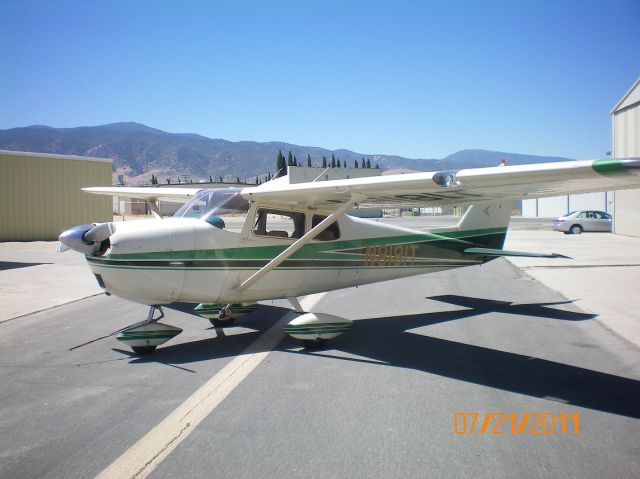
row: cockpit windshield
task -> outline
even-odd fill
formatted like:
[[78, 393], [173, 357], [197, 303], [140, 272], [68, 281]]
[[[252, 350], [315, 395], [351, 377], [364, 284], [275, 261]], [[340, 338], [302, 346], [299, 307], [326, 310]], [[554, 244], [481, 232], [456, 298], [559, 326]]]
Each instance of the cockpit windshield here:
[[204, 219], [217, 227], [220, 227], [218, 219], [223, 218], [222, 226], [226, 223], [229, 227], [229, 220], [233, 223], [239, 223], [240, 228], [246, 216], [249, 208], [249, 202], [240, 195], [241, 188], [222, 188], [220, 189], [209, 189], [200, 191], [188, 202], [183, 205], [173, 216], [185, 218], [200, 218]]

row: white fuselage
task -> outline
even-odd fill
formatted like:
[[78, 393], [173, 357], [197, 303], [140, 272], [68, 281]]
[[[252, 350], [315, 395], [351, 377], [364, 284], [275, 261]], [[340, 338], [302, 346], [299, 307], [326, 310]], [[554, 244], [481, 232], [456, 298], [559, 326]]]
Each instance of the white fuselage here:
[[[234, 303], [297, 296], [479, 263], [477, 258], [459, 255], [445, 249], [445, 255], [432, 254], [439, 237], [417, 231], [346, 216], [339, 220], [340, 238], [331, 241], [314, 240], [259, 281], [241, 293], [235, 291], [240, 284], [294, 242], [294, 238], [272, 237], [254, 231], [255, 205], [238, 231], [216, 228], [202, 219], [174, 218], [158, 220], [143, 220], [118, 223], [115, 234], [110, 237], [110, 248], [103, 257], [86, 256], [91, 268], [109, 293], [140, 303], [156, 305], [179, 301], [198, 303]], [[319, 212], [299, 209], [306, 216], [306, 231], [310, 228], [312, 215]]]

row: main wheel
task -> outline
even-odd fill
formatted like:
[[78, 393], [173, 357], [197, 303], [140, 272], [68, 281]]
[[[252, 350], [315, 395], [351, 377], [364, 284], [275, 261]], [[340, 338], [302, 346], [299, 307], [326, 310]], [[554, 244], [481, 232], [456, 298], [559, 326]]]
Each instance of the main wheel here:
[[235, 321], [235, 318], [231, 317], [233, 318], [223, 319], [219, 319], [209, 318], [210, 323], [215, 327], [229, 327], [233, 325]]
[[573, 234], [581, 234], [583, 231], [583, 227], [579, 225], [573, 225], [570, 229], [570, 233]]
[[153, 353], [156, 349], [157, 346], [153, 345], [154, 346], [130, 346], [133, 351], [133, 352], [139, 355], [147, 355]]
[[328, 339], [319, 338], [317, 338], [312, 340], [310, 339], [304, 340], [303, 342], [305, 349], [317, 349], [323, 347], [327, 344]]

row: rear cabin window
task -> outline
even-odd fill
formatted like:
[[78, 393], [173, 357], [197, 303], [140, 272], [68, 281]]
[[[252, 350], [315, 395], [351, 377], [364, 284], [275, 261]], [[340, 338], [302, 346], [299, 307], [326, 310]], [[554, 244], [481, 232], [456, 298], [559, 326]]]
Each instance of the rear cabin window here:
[[[315, 237], [316, 240], [323, 241], [329, 241], [338, 239], [340, 236], [339, 223], [335, 222]], [[326, 216], [318, 215], [313, 215], [312, 222], [312, 228], [316, 226], [326, 218]]]
[[303, 236], [305, 229], [305, 216], [303, 213], [279, 210], [271, 209], [259, 209], [256, 214], [256, 217], [253, 229], [253, 233], [258, 236], [262, 236], [278, 238], [292, 238], [296, 239]]

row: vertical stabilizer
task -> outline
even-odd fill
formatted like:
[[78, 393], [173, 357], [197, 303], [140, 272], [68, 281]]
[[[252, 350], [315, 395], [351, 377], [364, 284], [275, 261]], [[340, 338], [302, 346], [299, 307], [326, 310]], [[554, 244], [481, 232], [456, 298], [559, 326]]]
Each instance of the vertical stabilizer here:
[[511, 214], [514, 204], [511, 200], [505, 202], [487, 203], [472, 205], [458, 223], [457, 227], [458, 231], [462, 231], [474, 233], [464, 239], [466, 239], [480, 245], [491, 248], [501, 249], [503, 246]]

